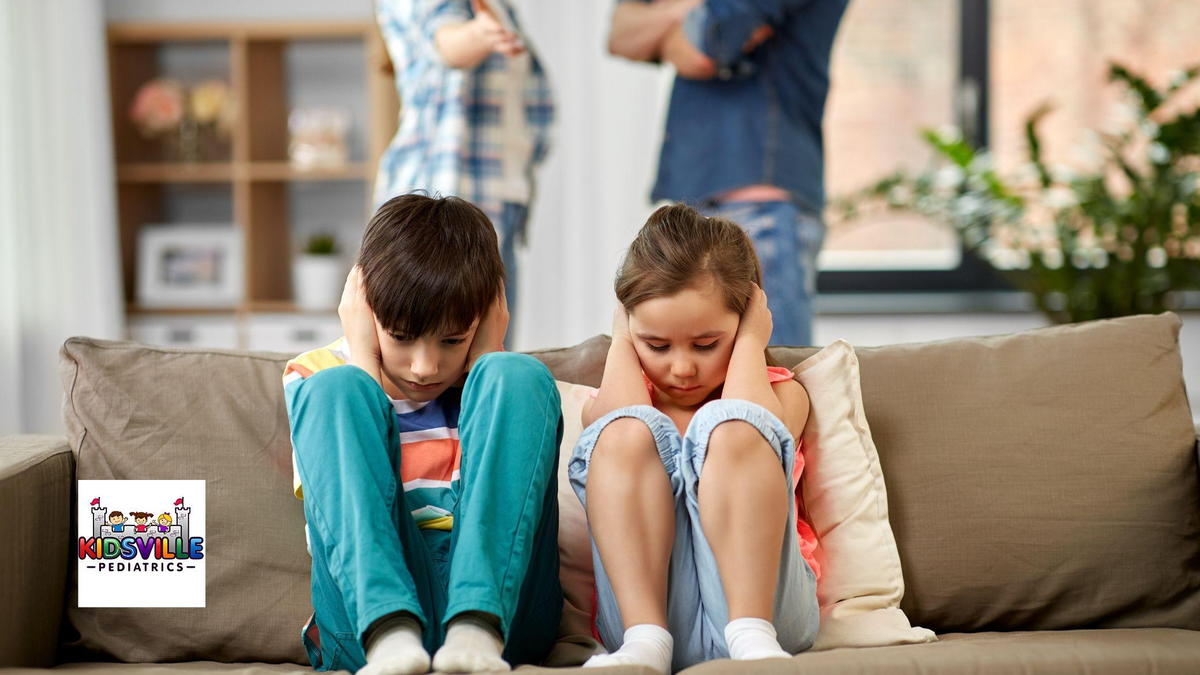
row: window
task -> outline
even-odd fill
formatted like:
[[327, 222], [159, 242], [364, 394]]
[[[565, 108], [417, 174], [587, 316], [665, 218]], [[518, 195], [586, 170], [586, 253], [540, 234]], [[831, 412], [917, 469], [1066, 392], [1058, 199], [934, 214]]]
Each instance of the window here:
[[[1048, 162], [1086, 167], [1099, 157], [1099, 142], [1088, 130], [1115, 130], [1129, 121], [1119, 104], [1120, 88], [1107, 84], [1107, 63], [1116, 59], [1160, 86], [1177, 70], [1200, 63], [1200, 41], [1195, 40], [1195, 27], [1200, 25], [1200, 2], [1104, 0], [853, 0], [844, 16], [832, 57], [830, 95], [826, 111], [826, 187], [831, 200], [864, 187], [898, 167], [923, 168], [931, 155], [917, 135], [920, 128], [957, 124], [978, 147], [990, 146], [1001, 172], [1011, 173], [1028, 158], [1022, 124], [1031, 111], [1047, 101], [1055, 107], [1039, 126]], [[821, 292], [862, 291], [985, 290], [1007, 287], [991, 268], [963, 250], [954, 231], [916, 216], [887, 213], [843, 226], [832, 224], [821, 256], [818, 286]], [[1200, 93], [1195, 91], [1187, 105], [1195, 105]]]

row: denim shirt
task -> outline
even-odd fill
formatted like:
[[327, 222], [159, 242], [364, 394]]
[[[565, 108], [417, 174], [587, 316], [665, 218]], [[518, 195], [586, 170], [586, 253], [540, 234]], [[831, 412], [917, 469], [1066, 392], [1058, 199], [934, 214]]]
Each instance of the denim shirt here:
[[[698, 203], [735, 188], [757, 184], [770, 184], [786, 189], [801, 208], [819, 213], [825, 204], [822, 121], [829, 84], [829, 60], [834, 37], [848, 0], [709, 0], [689, 12], [682, 26], [690, 42], [714, 61], [718, 74], [708, 81], [675, 77], [656, 180], [651, 199]], [[773, 28], [773, 35], [747, 55], [741, 50], [756, 28], [765, 24]]]

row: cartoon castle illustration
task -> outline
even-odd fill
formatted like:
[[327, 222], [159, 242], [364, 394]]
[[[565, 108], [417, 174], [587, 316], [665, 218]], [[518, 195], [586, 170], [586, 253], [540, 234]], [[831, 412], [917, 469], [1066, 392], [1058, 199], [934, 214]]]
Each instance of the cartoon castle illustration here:
[[102, 537], [107, 538], [122, 539], [131, 537], [143, 539], [153, 537], [164, 537], [173, 543], [178, 539], [182, 539], [182, 546], [187, 547], [189, 540], [189, 531], [190, 507], [185, 507], [182, 497], [175, 501], [175, 522], [169, 527], [167, 532], [160, 532], [158, 525], [153, 525], [143, 532], [135, 532], [136, 528], [130, 524], [126, 524], [122, 531], [114, 532], [108, 522], [108, 508], [100, 505], [98, 499], [94, 499], [92, 503], [93, 525], [93, 537], [98, 538]]

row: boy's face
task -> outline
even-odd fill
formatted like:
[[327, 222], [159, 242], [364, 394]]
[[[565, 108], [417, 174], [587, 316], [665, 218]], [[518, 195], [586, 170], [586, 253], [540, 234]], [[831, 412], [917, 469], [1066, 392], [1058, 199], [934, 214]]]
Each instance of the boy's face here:
[[389, 396], [423, 402], [435, 399], [451, 386], [457, 383], [464, 374], [469, 351], [479, 323], [478, 316], [466, 331], [446, 334], [428, 334], [417, 337], [394, 335], [376, 323], [385, 389]]
[[126, 520], [124, 516], [117, 515], [109, 516], [109, 520], [111, 524], [115, 525], [123, 523]]

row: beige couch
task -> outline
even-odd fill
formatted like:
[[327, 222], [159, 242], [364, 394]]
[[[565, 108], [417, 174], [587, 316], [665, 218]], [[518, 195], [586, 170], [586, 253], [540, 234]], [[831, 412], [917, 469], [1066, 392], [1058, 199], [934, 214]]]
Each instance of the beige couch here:
[[[1015, 335], [859, 349], [864, 403], [882, 465], [906, 586], [902, 607], [914, 624], [935, 630], [941, 639], [933, 643], [804, 653], [789, 661], [742, 664], [715, 660], [689, 672], [904, 673], [1200, 673], [1200, 480], [1196, 442], [1181, 373], [1177, 316], [1165, 314], [1044, 329]], [[150, 347], [74, 337], [61, 348], [67, 437], [8, 436], [0, 447], [0, 666], [136, 673], [217, 672], [266, 673], [308, 670], [298, 631], [310, 611], [302, 505], [290, 495], [290, 444], [279, 379], [286, 355]], [[203, 609], [79, 609], [74, 601], [74, 488], [76, 479], [187, 478], [207, 480], [207, 607]], [[560, 380], [596, 385], [608, 343], [600, 336], [572, 348], [536, 352]], [[775, 358], [789, 367], [812, 354], [813, 349], [777, 348]], [[564, 637], [557, 664], [581, 655], [583, 639]], [[246, 528], [247, 517], [273, 526]]]

